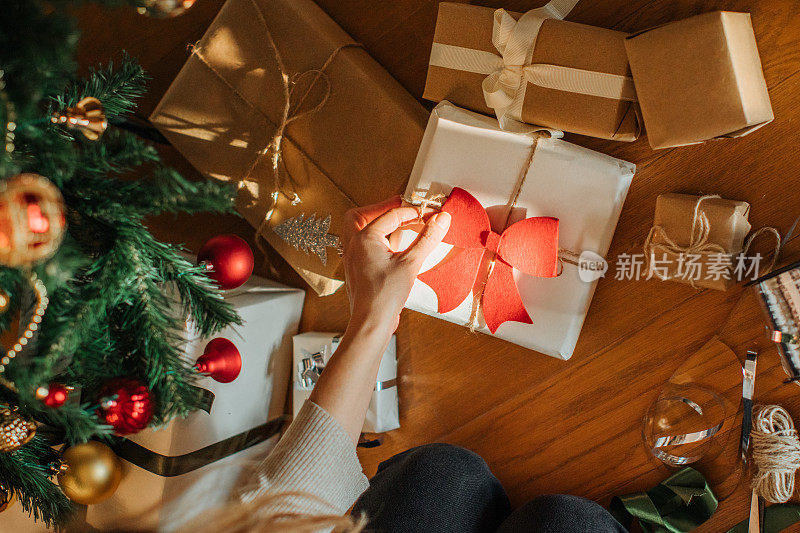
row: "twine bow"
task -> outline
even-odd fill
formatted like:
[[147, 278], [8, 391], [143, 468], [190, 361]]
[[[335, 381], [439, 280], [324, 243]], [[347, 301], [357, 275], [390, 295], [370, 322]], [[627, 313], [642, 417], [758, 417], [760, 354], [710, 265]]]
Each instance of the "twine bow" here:
[[547, 88], [619, 100], [637, 101], [633, 81], [630, 77], [550, 64], [532, 64], [532, 58], [537, 36], [544, 21], [549, 18], [564, 19], [579, 0], [553, 0], [544, 6], [527, 12], [516, 20], [502, 8], [494, 12], [492, 44], [500, 54], [434, 42], [429, 65], [488, 75], [481, 84], [486, 105], [494, 110], [503, 129], [511, 129], [514, 124], [522, 121], [522, 111], [527, 83]]
[[[686, 246], [680, 246], [668, 235], [662, 226], [653, 226], [648, 234], [643, 247], [644, 254], [648, 260], [648, 274], [653, 275], [662, 280], [668, 280], [674, 277], [654, 269], [650, 258], [654, 256], [656, 251], [677, 256], [686, 255], [719, 254], [734, 255], [739, 253], [746, 255], [755, 239], [762, 234], [768, 233], [774, 236], [776, 240], [776, 245], [773, 251], [771, 262], [764, 270], [769, 271], [775, 266], [782, 245], [780, 233], [773, 227], [763, 227], [752, 233], [745, 242], [741, 250], [730, 253], [721, 245], [709, 242], [709, 236], [711, 228], [709, 220], [702, 208], [702, 202], [711, 199], [719, 199], [720, 195], [705, 195], [698, 198], [693, 213], [690, 243]], [[690, 279], [690, 284], [696, 288], [695, 279]]]

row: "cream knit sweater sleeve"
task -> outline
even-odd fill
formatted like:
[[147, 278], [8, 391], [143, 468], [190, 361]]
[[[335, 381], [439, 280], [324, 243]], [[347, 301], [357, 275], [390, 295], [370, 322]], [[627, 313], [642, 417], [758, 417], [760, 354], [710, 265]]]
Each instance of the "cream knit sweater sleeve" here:
[[277, 513], [291, 513], [317, 515], [328, 514], [344, 514], [368, 487], [368, 481], [363, 472], [356, 453], [356, 448], [344, 430], [334, 418], [322, 408], [310, 401], [306, 401], [284, 435], [256, 472], [256, 488], [244, 494], [241, 500], [248, 501], [265, 494], [281, 496], [275, 500], [274, 508], [266, 511]]

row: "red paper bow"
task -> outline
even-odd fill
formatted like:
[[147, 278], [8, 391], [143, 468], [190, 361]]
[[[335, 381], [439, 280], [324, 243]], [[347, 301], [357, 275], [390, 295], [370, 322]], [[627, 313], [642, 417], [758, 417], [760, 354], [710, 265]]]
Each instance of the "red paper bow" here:
[[526, 274], [539, 277], [557, 277], [558, 259], [558, 219], [550, 217], [536, 217], [524, 219], [509, 226], [500, 234], [492, 231], [487, 213], [478, 201], [464, 189], [454, 188], [442, 208], [442, 212], [448, 212], [452, 218], [450, 228], [443, 241], [454, 246], [454, 250], [437, 265], [417, 277], [433, 289], [437, 296], [439, 313], [446, 313], [458, 307], [475, 287], [484, 253], [496, 254], [494, 265], [488, 274], [482, 298], [483, 315], [488, 328], [493, 334], [503, 322], [513, 321], [531, 324], [531, 319], [524, 306], [513, 278], [513, 268], [517, 269]]

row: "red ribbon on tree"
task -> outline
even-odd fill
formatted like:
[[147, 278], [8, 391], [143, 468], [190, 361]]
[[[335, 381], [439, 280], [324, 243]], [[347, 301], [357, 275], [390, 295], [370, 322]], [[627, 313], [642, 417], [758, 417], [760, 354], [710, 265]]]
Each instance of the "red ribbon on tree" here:
[[[506, 320], [531, 324], [532, 320], [525, 308], [513, 277], [513, 269], [538, 277], [556, 277], [558, 273], [558, 219], [551, 217], [532, 217], [517, 222], [509, 226], [500, 234], [493, 231], [486, 211], [477, 199], [463, 189], [454, 188], [440, 210], [452, 216], [450, 229], [442, 241], [455, 247], [438, 265], [418, 275], [418, 279], [433, 289], [437, 296], [439, 313], [446, 313], [458, 307], [475, 288], [475, 298], [480, 301], [486, 326], [493, 334]], [[493, 258], [489, 269], [483, 276], [479, 276], [484, 254], [492, 254]]]

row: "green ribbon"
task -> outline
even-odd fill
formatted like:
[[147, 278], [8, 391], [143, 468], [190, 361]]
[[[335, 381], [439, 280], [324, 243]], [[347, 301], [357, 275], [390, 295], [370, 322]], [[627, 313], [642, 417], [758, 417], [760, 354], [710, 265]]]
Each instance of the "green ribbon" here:
[[[633, 521], [638, 519], [641, 529], [646, 533], [686, 533], [698, 527], [712, 516], [717, 509], [718, 501], [702, 474], [692, 468], [688, 467], [677, 472], [648, 491], [612, 498], [610, 505], [610, 512], [619, 523], [630, 529]], [[763, 532], [768, 533], [776, 533], [800, 521], [800, 505], [790, 504], [780, 504], [767, 507], [765, 511]], [[727, 533], [748, 533], [749, 518], [732, 527]]]
[[[777, 504], [765, 508], [764, 524], [763, 531], [766, 533], [776, 533], [799, 521], [800, 521], [800, 505], [792, 504]], [[749, 517], [738, 524], [728, 531], [728, 533], [748, 533], [749, 529]]]
[[691, 531], [710, 518], [717, 509], [718, 501], [701, 473], [688, 467], [677, 472], [648, 491], [615, 497], [611, 501], [610, 510], [615, 519], [628, 529], [636, 518], [645, 533], [685, 533]]

